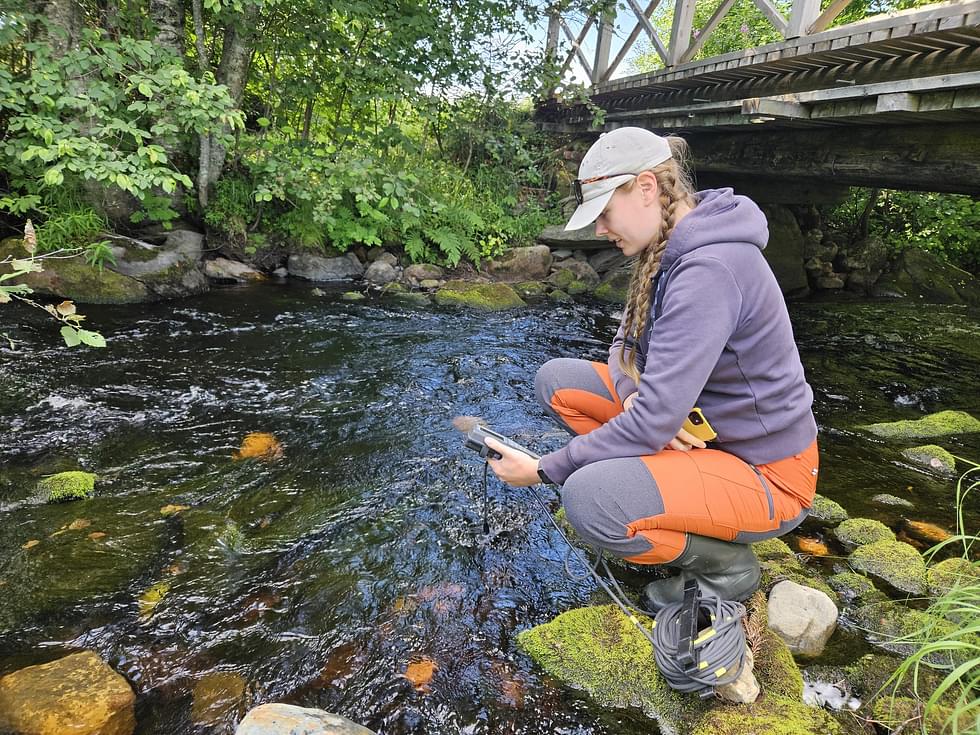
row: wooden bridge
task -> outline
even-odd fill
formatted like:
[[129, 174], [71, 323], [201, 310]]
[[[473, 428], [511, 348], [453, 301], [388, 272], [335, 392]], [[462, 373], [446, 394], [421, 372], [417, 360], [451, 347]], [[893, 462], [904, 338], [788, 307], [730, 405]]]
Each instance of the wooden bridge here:
[[[605, 111], [603, 124], [594, 128], [592, 111], [584, 104], [560, 104], [554, 97], [539, 104], [536, 117], [546, 130], [589, 136], [629, 124], [684, 136], [692, 143], [699, 179], [775, 181], [790, 200], [801, 193], [819, 199], [819, 188], [837, 185], [860, 185], [980, 194], [980, 0], [961, 0], [885, 15], [825, 30], [852, 0], [834, 0], [821, 12], [821, 0], [794, 0], [787, 19], [770, 0], [752, 0], [783, 37], [783, 41], [710, 58], [695, 59], [704, 44], [737, 0], [721, 0], [710, 19], [694, 33], [695, 0], [676, 0], [668, 42], [664, 43], [651, 21], [660, 0], [650, 0], [644, 9], [636, 0], [627, 0], [634, 26], [612, 58], [616, 20], [611, 15], [588, 19], [576, 35], [562, 17], [552, 16], [546, 46], [565, 76], [577, 63], [591, 82], [590, 101]], [[640, 37], [645, 35], [664, 68], [657, 71], [616, 78], [616, 74]], [[590, 57], [583, 48], [592, 35], [594, 52]]]

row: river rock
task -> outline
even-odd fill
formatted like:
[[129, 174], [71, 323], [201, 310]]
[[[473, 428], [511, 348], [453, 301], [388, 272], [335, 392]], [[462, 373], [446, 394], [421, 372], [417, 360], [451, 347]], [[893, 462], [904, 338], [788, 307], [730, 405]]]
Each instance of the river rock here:
[[552, 249], [552, 256], [555, 262], [561, 261], [573, 257], [573, 251], [569, 249]]
[[886, 596], [877, 589], [872, 580], [865, 576], [850, 571], [846, 571], [830, 576], [827, 581], [833, 590], [839, 595], [841, 600], [850, 604], [866, 604], [887, 600]]
[[348, 253], [338, 257], [326, 257], [308, 253], [297, 253], [289, 256], [288, 263], [288, 271], [291, 276], [313, 281], [329, 281], [356, 278], [363, 276], [364, 269], [354, 253]]
[[925, 563], [919, 552], [908, 544], [893, 540], [885, 540], [861, 546], [854, 550], [848, 558], [848, 562], [852, 568], [884, 581], [899, 591], [915, 595], [925, 594], [927, 588]]
[[66, 471], [43, 478], [37, 482], [37, 498], [45, 502], [59, 502], [89, 498], [94, 491], [94, 483], [99, 478], [94, 474], [82, 471]]
[[910, 501], [890, 494], [876, 494], [871, 498], [871, 502], [877, 505], [891, 507], [914, 508], [914, 504]]
[[344, 717], [317, 709], [307, 708], [284, 704], [264, 704], [249, 711], [236, 730], [234, 735], [375, 735], [374, 732]]
[[777, 279], [784, 295], [792, 298], [806, 296], [809, 292], [807, 275], [803, 267], [804, 259], [804, 238], [797, 221], [791, 210], [783, 205], [773, 204], [761, 207], [767, 216], [769, 231], [769, 242], [763, 253]]
[[203, 234], [188, 230], [174, 230], [167, 233], [159, 246], [128, 238], [114, 236], [112, 249], [116, 262], [107, 266], [116, 272], [134, 278], [144, 284], [151, 294], [158, 298], [180, 298], [205, 292], [209, 287], [202, 263], [203, 245]]
[[821, 654], [826, 643], [836, 629], [838, 610], [833, 601], [823, 592], [786, 580], [775, 585], [770, 593], [768, 604], [768, 617], [770, 626], [788, 646], [793, 653], [813, 657]]
[[553, 260], [550, 249], [545, 244], [536, 246], [515, 248], [506, 253], [501, 260], [491, 261], [488, 265], [488, 271], [495, 276], [504, 280], [527, 280], [543, 278], [547, 276], [551, 268]]
[[954, 456], [942, 447], [935, 445], [924, 445], [903, 450], [901, 453], [903, 457], [915, 464], [929, 469], [940, 474], [949, 475], [955, 475], [955, 469], [956, 461]]
[[594, 287], [600, 283], [600, 278], [598, 274], [587, 261], [571, 259], [562, 262], [560, 269], [549, 278], [549, 281], [560, 288], [566, 288], [571, 282], [578, 281], [582, 282], [588, 287]]
[[565, 231], [563, 225], [548, 226], [537, 236], [537, 241], [555, 248], [572, 250], [585, 249], [604, 249], [609, 247], [609, 241], [604, 237], [595, 236], [594, 224], [580, 229]]
[[264, 280], [265, 276], [257, 270], [246, 264], [226, 258], [220, 257], [205, 262], [205, 273], [208, 278], [215, 280], [240, 282]]
[[754, 672], [754, 655], [751, 648], [747, 647], [743, 667], [738, 677], [734, 682], [715, 688], [715, 692], [724, 700], [738, 704], [751, 704], [757, 700], [761, 690], [760, 686]]
[[394, 265], [381, 258], [374, 261], [369, 265], [364, 274], [364, 279], [369, 282], [376, 285], [383, 285], [396, 280], [398, 275]]
[[833, 527], [848, 519], [848, 514], [842, 506], [834, 501], [817, 493], [814, 497], [811, 508], [806, 520], [809, 524], [827, 527]]
[[612, 604], [569, 610], [552, 621], [519, 633], [517, 645], [549, 674], [575, 688], [586, 692], [602, 707], [637, 707], [656, 720], [665, 735], [712, 735], [747, 732], [746, 723], [751, 723], [753, 731], [775, 735], [798, 735], [802, 733], [840, 733], [840, 728], [826, 712], [809, 708], [802, 703], [802, 676], [785, 644], [766, 626], [765, 597], [758, 593], [746, 604], [753, 629], [761, 631], [754, 653], [756, 663], [755, 672], [766, 695], [753, 704], [736, 707], [679, 693], [670, 688], [653, 663], [650, 644], [623, 613]]
[[976, 306], [980, 305], [980, 280], [969, 273], [948, 263], [935, 254], [916, 248], [911, 248], [903, 252], [890, 271], [882, 276], [879, 282], [879, 286], [903, 293], [906, 297], [937, 303], [960, 303]]
[[850, 550], [860, 546], [883, 541], [894, 541], [896, 537], [893, 531], [879, 521], [872, 519], [857, 518], [844, 521], [834, 530], [834, 534], [840, 543]]
[[965, 412], [952, 410], [948, 410], [930, 414], [917, 420], [905, 420], [872, 424], [859, 426], [858, 428], [883, 438], [907, 440], [944, 437], [959, 434], [980, 432], [980, 420]]
[[0, 678], [0, 732], [22, 735], [129, 735], [135, 730], [134, 693], [124, 678], [115, 672], [92, 651], [83, 651], [46, 664], [28, 667]]
[[490, 311], [502, 310], [526, 306], [526, 304], [512, 287], [505, 283], [479, 283], [457, 280], [453, 280], [448, 282], [435, 293], [435, 300], [440, 306], [452, 305], [465, 306]]
[[205, 675], [193, 685], [193, 702], [190, 713], [191, 719], [194, 723], [211, 727], [219, 727], [228, 722], [237, 722], [241, 715], [245, 695], [246, 683], [240, 674], [233, 672], [214, 672]]
[[631, 271], [623, 269], [619, 269], [607, 272], [602, 281], [595, 289], [594, 294], [597, 299], [608, 302], [618, 304], [625, 304], [628, 294], [629, 286], [631, 278]]
[[444, 282], [438, 279], [424, 279], [418, 282], [418, 286], [423, 289], [430, 290], [435, 289], [441, 286]]
[[283, 279], [288, 277], [289, 273], [288, 269], [285, 267], [278, 267], [273, 271], [272, 275], [277, 278], [281, 278]]
[[980, 562], [972, 562], [961, 557], [954, 557], [940, 561], [927, 569], [927, 584], [930, 594], [937, 597], [944, 594], [957, 585], [961, 587], [972, 586], [980, 586]]
[[628, 266], [629, 260], [618, 248], [607, 248], [590, 256], [588, 261], [596, 273], [601, 276], [610, 271]]
[[429, 280], [439, 280], [443, 278], [444, 274], [444, 269], [437, 265], [423, 263], [407, 266], [404, 270], [403, 275], [403, 279], [413, 286], [420, 286], [422, 281]]
[[[66, 298], [81, 304], [119, 304], [148, 302], [154, 298], [148, 288], [140, 281], [107, 268], [101, 272], [86, 263], [81, 255], [71, 258], [46, 259], [42, 261], [45, 270], [39, 273], [31, 273], [6, 283], [12, 284], [26, 284], [38, 295]], [[21, 238], [8, 238], [0, 242], [0, 262], [6, 258], [24, 258], [27, 254]], [[10, 265], [0, 265], [0, 274], [10, 273]]]
[[820, 576], [815, 575], [801, 563], [800, 559], [781, 538], [773, 538], [752, 544], [752, 549], [760, 563], [761, 573], [761, 589], [770, 589], [782, 580], [791, 580], [801, 585], [819, 589], [833, 601], [838, 598], [832, 588], [826, 584]]

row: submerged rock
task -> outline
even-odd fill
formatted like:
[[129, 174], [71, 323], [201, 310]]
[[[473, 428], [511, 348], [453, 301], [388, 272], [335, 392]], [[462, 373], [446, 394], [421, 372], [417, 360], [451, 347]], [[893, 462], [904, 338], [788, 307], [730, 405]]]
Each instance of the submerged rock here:
[[114, 671], [93, 652], [84, 651], [44, 664], [25, 668], [0, 678], [0, 731], [20, 735], [129, 735], [135, 730], [134, 693], [125, 679]]
[[953, 455], [942, 447], [935, 445], [924, 445], [903, 450], [901, 453], [904, 458], [917, 465], [922, 466], [942, 474], [951, 475], [955, 474], [955, 459]]
[[[929, 613], [911, 609], [893, 600], [859, 607], [854, 614], [854, 620], [868, 635], [868, 640], [884, 650], [903, 656], [908, 656], [917, 651], [921, 644], [921, 631], [929, 630], [929, 640], [951, 639], [956, 635], [957, 626], [951, 622]], [[936, 651], [925, 656], [923, 660], [928, 663], [942, 665], [949, 665], [950, 651]]]
[[852, 550], [857, 547], [882, 541], [895, 541], [895, 533], [881, 522], [873, 519], [856, 518], [847, 520], [838, 525], [834, 532], [836, 537], [847, 549]]
[[94, 491], [94, 483], [99, 478], [94, 474], [82, 471], [69, 471], [60, 473], [41, 479], [37, 484], [37, 490], [39, 499], [49, 502], [60, 502], [89, 498]]
[[788, 646], [793, 653], [811, 657], [819, 655], [836, 628], [838, 611], [833, 601], [824, 592], [786, 580], [775, 585], [770, 594], [768, 604], [768, 617], [770, 626]]
[[190, 713], [191, 719], [194, 723], [218, 728], [224, 724], [237, 722], [241, 716], [245, 697], [246, 683], [240, 674], [233, 672], [216, 672], [205, 675], [195, 683], [193, 690], [193, 702]]
[[888, 596], [876, 589], [873, 581], [866, 576], [853, 572], [843, 572], [831, 576], [828, 580], [829, 584], [844, 602], [855, 604], [865, 604], [886, 601]]
[[918, 439], [943, 437], [965, 433], [975, 433], [980, 432], [980, 420], [965, 412], [950, 410], [930, 414], [918, 420], [905, 420], [864, 425], [857, 427], [882, 438], [907, 439]]
[[871, 502], [877, 505], [895, 507], [914, 508], [914, 504], [910, 501], [890, 494], [877, 494], [871, 498]]
[[512, 287], [504, 283], [474, 283], [457, 280], [453, 280], [448, 282], [434, 294], [436, 302], [441, 305], [453, 305], [464, 306], [491, 311], [511, 309], [526, 306], [526, 304]]
[[374, 732], [343, 717], [317, 709], [307, 708], [284, 704], [265, 704], [250, 710], [235, 730], [235, 735], [375, 735]]
[[926, 570], [924, 561], [919, 552], [909, 545], [895, 540], [884, 540], [861, 546], [848, 557], [849, 564], [856, 570], [866, 573], [882, 580], [898, 590], [915, 595], [925, 594], [926, 588]]

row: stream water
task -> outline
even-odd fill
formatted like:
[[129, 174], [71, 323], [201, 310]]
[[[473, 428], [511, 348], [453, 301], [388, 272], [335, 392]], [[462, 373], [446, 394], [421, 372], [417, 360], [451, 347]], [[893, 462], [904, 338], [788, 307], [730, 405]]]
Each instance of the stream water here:
[[[247, 707], [274, 700], [325, 708], [384, 733], [650, 733], [653, 724], [637, 712], [602, 709], [542, 673], [514, 647], [516, 632], [597, 598], [592, 585], [565, 577], [563, 546], [529, 491], [489, 482], [490, 534], [483, 535], [482, 467], [449, 423], [458, 414], [476, 415], [541, 452], [559, 447], [564, 439], [533, 401], [534, 370], [551, 356], [603, 357], [616, 325], [614, 309], [602, 304], [550, 305], [493, 315], [377, 302], [344, 303], [336, 291], [315, 297], [307, 285], [215, 289], [200, 298], [136, 307], [85, 307], [88, 322], [110, 339], [107, 350], [66, 349], [50, 320], [7, 306], [0, 314], [0, 331], [18, 343], [0, 357], [0, 674], [84, 648], [94, 650], [129, 680], [137, 693], [138, 733], [228, 733]], [[954, 483], [906, 465], [895, 446], [853, 429], [859, 423], [908, 418], [951, 407], [980, 415], [980, 311], [897, 302], [835, 303], [799, 303], [790, 307], [821, 426], [821, 493], [842, 503], [853, 516], [877, 517], [899, 531], [904, 517], [954, 527]], [[100, 476], [90, 500], [54, 505], [34, 503], [35, 485], [42, 475], [81, 467]], [[250, 432], [271, 432], [284, 449], [278, 460], [233, 458]], [[980, 461], [980, 435], [943, 441], [954, 454]], [[878, 492], [911, 499], [916, 510], [885, 510], [869, 501]], [[413, 662], [434, 675], [418, 689], [405, 675]], [[848, 640], [833, 656], [858, 656], [862, 648]], [[160, 512], [167, 504], [189, 507], [169, 516]], [[975, 501], [966, 520], [977, 528]]]

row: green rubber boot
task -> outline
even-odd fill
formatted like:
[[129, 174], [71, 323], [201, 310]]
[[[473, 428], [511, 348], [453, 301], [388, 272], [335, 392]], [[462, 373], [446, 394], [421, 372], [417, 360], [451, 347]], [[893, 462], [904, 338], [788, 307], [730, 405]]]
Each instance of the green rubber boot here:
[[702, 596], [715, 596], [723, 600], [744, 601], [759, 587], [761, 572], [758, 561], [750, 546], [688, 533], [684, 551], [667, 565], [681, 570], [679, 575], [647, 584], [643, 593], [643, 605], [651, 612], [656, 612], [667, 605], [681, 602], [683, 598], [683, 585], [689, 578], [697, 579]]

